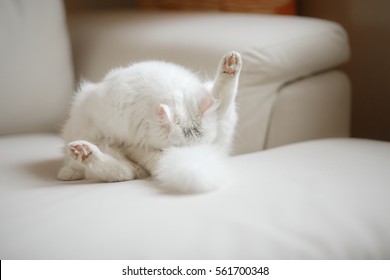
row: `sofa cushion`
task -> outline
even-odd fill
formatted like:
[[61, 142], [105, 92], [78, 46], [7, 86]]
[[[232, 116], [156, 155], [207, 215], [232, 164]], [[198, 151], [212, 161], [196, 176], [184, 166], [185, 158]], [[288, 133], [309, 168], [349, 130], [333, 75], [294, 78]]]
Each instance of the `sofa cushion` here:
[[26, 0], [20, 1], [6, 0], [0, 2], [0, 34], [1, 38], [0, 57], [0, 134], [54, 130], [59, 128], [63, 121], [69, 106], [69, 102], [73, 89], [73, 72], [71, 63], [70, 48], [61, 0], [42, 0], [32, 1]]
[[229, 160], [231, 185], [222, 187], [214, 192], [198, 195], [169, 195], [162, 192], [149, 180], [134, 180], [129, 182], [105, 183], [83, 181], [67, 182], [56, 181], [55, 176], [61, 164], [61, 140], [57, 135], [34, 134], [32, 135], [0, 137], [0, 259], [390, 259], [390, 201], [390, 144], [376, 141], [345, 139], [320, 140], [276, 148], [262, 152], [234, 157]]

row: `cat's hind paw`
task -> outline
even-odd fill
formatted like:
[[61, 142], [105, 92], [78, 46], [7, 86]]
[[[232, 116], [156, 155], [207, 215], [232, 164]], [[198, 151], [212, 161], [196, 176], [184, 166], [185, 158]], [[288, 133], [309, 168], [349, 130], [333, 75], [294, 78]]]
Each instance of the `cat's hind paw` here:
[[94, 145], [86, 141], [78, 140], [79, 141], [75, 141], [68, 143], [68, 150], [71, 157], [76, 160], [80, 162], [84, 162], [92, 157], [93, 157], [96, 152], [99, 152], [99, 149]]
[[228, 53], [222, 58], [220, 66], [220, 70], [223, 74], [234, 75], [239, 72], [240, 72], [242, 63], [240, 54], [238, 52], [232, 51]]

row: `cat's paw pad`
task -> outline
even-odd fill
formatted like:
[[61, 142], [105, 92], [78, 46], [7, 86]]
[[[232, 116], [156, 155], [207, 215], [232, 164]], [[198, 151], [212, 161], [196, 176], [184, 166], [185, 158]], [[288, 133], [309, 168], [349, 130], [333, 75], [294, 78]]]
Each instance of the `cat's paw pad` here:
[[222, 60], [222, 73], [230, 75], [233, 75], [240, 71], [241, 67], [241, 57], [239, 53], [232, 51], [231, 51], [224, 56]]
[[82, 162], [90, 158], [93, 153], [93, 149], [90, 143], [89, 143], [85, 141], [75, 141], [69, 143], [68, 146], [71, 157], [76, 160]]

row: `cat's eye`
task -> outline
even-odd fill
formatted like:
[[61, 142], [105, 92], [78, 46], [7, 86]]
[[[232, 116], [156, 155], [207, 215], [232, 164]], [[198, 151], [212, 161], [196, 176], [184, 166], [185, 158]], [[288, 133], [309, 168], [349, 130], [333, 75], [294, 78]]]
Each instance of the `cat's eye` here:
[[203, 135], [203, 133], [198, 126], [194, 126], [192, 127], [182, 127], [182, 132], [185, 137], [188, 138], [202, 137]]

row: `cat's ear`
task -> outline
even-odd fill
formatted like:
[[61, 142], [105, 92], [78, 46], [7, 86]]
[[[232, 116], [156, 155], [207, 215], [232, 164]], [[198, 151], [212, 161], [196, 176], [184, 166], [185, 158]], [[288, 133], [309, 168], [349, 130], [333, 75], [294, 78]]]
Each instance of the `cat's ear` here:
[[162, 127], [170, 128], [173, 123], [173, 115], [171, 110], [169, 106], [165, 104], [160, 104], [159, 107], [158, 115], [160, 123]]
[[199, 108], [201, 115], [202, 115], [212, 107], [214, 106], [216, 101], [210, 96], [206, 96], [201, 99], [199, 104]]

